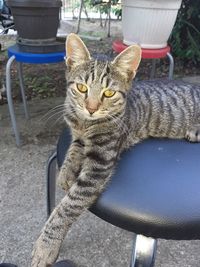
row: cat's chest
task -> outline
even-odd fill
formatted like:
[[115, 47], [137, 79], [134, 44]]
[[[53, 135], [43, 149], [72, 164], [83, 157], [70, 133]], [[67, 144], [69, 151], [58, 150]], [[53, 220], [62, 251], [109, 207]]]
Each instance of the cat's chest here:
[[79, 138], [84, 139], [89, 136], [91, 132], [93, 127], [89, 126], [85, 121], [76, 120], [78, 121], [68, 121], [69, 128], [70, 127], [73, 134], [74, 135]]

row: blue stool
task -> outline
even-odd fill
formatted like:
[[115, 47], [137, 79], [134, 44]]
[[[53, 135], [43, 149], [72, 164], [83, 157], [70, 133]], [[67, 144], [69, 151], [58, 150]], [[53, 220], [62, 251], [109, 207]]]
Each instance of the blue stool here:
[[11, 121], [14, 132], [15, 137], [17, 146], [21, 146], [21, 142], [19, 132], [17, 126], [16, 121], [13, 104], [11, 90], [11, 66], [15, 59], [16, 60], [17, 64], [18, 73], [22, 98], [24, 109], [26, 119], [28, 119], [29, 118], [25, 94], [23, 77], [22, 68], [22, 63], [37, 64], [41, 64], [56, 63], [61, 62], [63, 61], [65, 56], [65, 52], [48, 53], [42, 54], [28, 53], [20, 51], [20, 50], [17, 44], [8, 48], [8, 53], [9, 59], [6, 65], [6, 88], [8, 105], [11, 118]]

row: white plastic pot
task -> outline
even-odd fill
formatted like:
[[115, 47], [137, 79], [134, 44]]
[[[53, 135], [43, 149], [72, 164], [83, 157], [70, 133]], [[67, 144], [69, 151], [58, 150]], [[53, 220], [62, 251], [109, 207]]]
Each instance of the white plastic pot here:
[[167, 45], [167, 41], [170, 35], [174, 25], [177, 15], [179, 9], [181, 5], [182, 0], [122, 0], [122, 21], [123, 41], [125, 44], [130, 45], [135, 43], [140, 44], [142, 48], [156, 49], [165, 47]]

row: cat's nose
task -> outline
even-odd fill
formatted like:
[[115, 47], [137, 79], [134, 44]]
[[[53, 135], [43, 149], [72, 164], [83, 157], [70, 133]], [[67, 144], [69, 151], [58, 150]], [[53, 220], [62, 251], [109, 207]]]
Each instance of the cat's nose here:
[[91, 115], [98, 110], [99, 106], [99, 102], [91, 99], [87, 99], [86, 102], [86, 108], [90, 114]]
[[95, 111], [96, 111], [98, 110], [93, 108], [87, 107], [88, 112], [92, 115]]

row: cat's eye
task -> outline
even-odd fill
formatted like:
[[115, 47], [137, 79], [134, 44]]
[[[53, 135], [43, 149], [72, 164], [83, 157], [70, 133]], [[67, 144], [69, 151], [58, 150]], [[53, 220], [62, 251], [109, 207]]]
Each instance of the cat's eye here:
[[83, 84], [79, 83], [76, 84], [78, 90], [82, 93], [86, 93], [88, 90], [87, 86]]
[[114, 94], [117, 92], [110, 89], [108, 89], [104, 91], [103, 95], [108, 98], [114, 96]]

